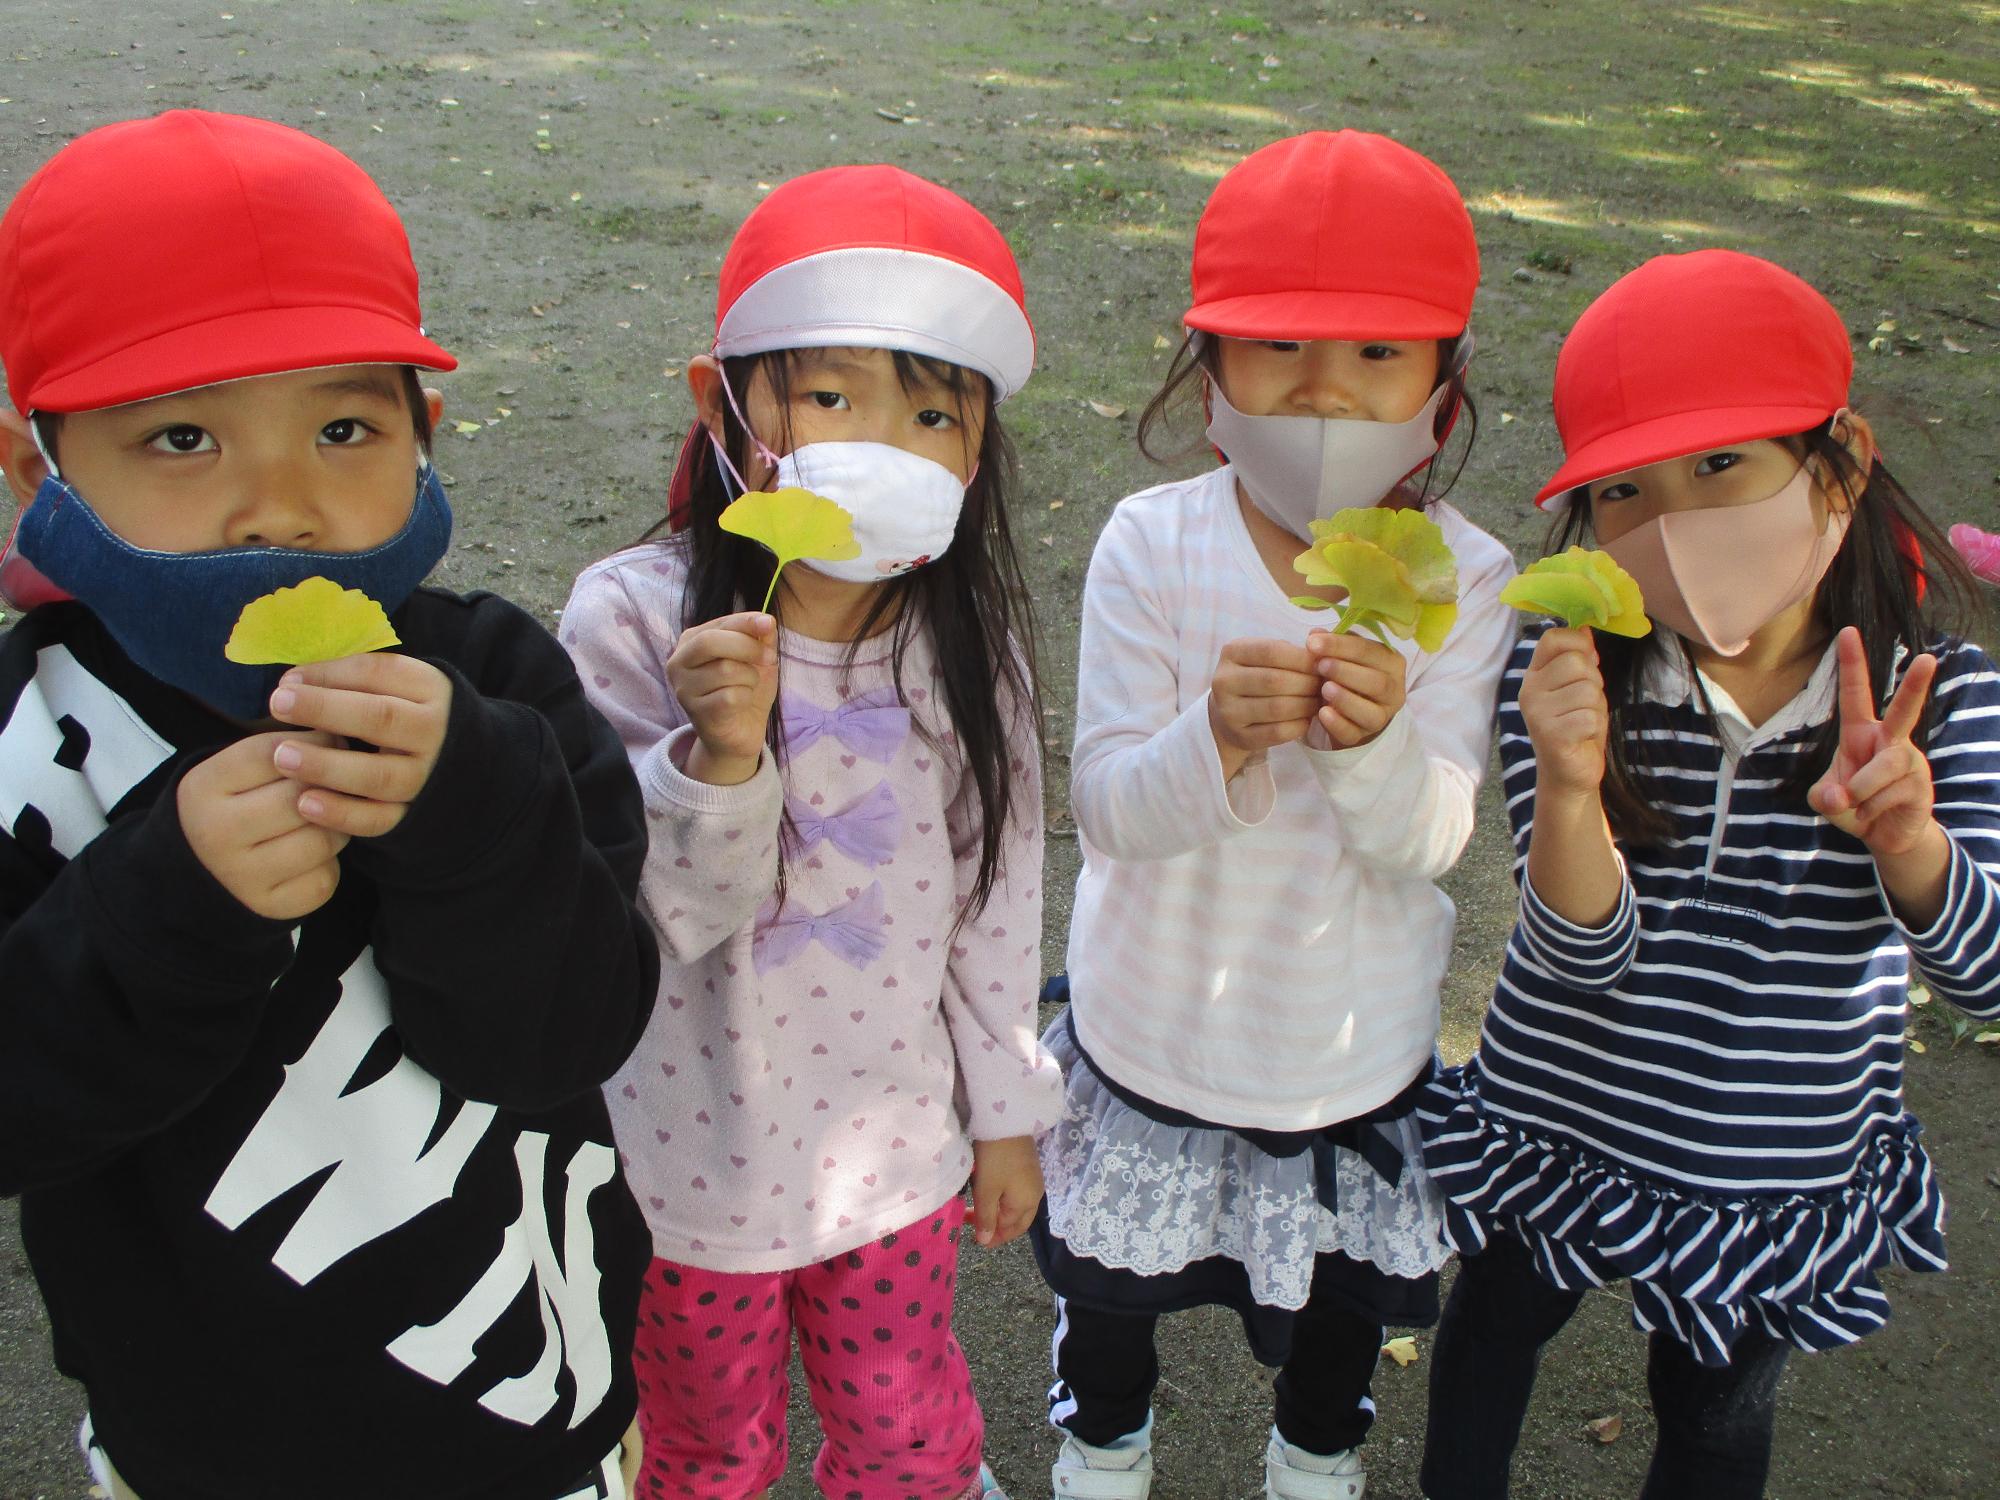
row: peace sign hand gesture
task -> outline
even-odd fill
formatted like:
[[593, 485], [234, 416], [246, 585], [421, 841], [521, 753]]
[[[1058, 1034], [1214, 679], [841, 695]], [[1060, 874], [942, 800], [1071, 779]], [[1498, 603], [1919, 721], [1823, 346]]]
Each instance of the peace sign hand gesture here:
[[1937, 658], [1927, 653], [1915, 657], [1879, 721], [1876, 715], [1867, 661], [1858, 630], [1851, 626], [1841, 629], [1836, 641], [1839, 676], [1838, 710], [1840, 721], [1838, 748], [1825, 774], [1808, 793], [1809, 804], [1835, 826], [1861, 840], [1878, 859], [1902, 857], [1916, 850], [1936, 826], [1933, 815], [1934, 795], [1930, 765], [1910, 739], [1937, 671]]

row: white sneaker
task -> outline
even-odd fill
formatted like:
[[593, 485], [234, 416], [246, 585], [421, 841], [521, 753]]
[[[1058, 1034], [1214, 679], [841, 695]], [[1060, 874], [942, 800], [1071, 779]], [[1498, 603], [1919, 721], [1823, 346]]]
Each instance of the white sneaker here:
[[1153, 1463], [1149, 1442], [1128, 1448], [1102, 1448], [1089, 1445], [1067, 1433], [1050, 1475], [1054, 1500], [1147, 1500], [1153, 1475]]
[[1329, 1455], [1311, 1454], [1284, 1441], [1274, 1427], [1266, 1451], [1266, 1500], [1362, 1500], [1366, 1493], [1366, 1471], [1356, 1448]]

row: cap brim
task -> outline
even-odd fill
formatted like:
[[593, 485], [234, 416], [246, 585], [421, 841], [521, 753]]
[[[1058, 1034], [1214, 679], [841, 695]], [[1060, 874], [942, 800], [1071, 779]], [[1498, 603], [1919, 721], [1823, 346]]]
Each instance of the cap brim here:
[[982, 271], [941, 255], [906, 248], [861, 245], [829, 248], [772, 269], [743, 291], [720, 319], [713, 352], [720, 357], [808, 347], [872, 347], [903, 350], [975, 370], [991, 381], [997, 401], [1020, 390], [1034, 369], [1035, 333], [1020, 302]]
[[77, 412], [125, 404], [237, 379], [317, 368], [369, 364], [405, 365], [446, 372], [458, 363], [447, 351], [401, 321], [376, 312], [344, 307], [264, 308], [180, 328], [119, 351], [80, 369], [65, 371], [15, 398], [22, 411]]
[[1444, 308], [1406, 297], [1382, 293], [1299, 290], [1250, 294], [1195, 304], [1182, 319], [1186, 327], [1228, 337], [1258, 339], [1412, 339], [1452, 337], [1465, 330], [1470, 311]]
[[1589, 442], [1570, 455], [1558, 471], [1534, 497], [1538, 508], [1578, 487], [1615, 474], [1723, 445], [1796, 434], [1828, 419], [1833, 411], [1812, 406], [1787, 405], [1709, 409], [1672, 414], [1641, 422]]

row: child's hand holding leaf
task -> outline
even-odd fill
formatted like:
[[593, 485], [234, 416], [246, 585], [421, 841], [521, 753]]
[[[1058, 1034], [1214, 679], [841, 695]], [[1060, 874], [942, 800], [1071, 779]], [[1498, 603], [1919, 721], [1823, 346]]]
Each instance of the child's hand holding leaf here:
[[1644, 637], [1652, 630], [1637, 582], [1607, 553], [1571, 546], [1565, 552], [1533, 562], [1501, 590], [1500, 601], [1524, 612], [1552, 616], [1570, 628], [1591, 627], [1634, 638]]
[[[245, 607], [224, 649], [228, 659], [246, 664], [291, 664], [269, 701], [273, 716], [284, 723], [320, 733], [285, 738], [271, 755], [276, 771], [298, 788], [295, 808], [306, 822], [348, 837], [377, 837], [397, 826], [435, 767], [448, 721], [452, 692], [450, 679], [427, 661], [381, 650], [400, 642], [379, 604], [360, 590], [346, 589], [321, 576], [264, 596]], [[350, 748], [356, 740], [371, 749]]]
[[[1315, 543], [1294, 564], [1310, 586], [1342, 588], [1346, 597], [1333, 633], [1343, 635], [1356, 628], [1367, 630], [1387, 645], [1390, 636], [1414, 640], [1421, 650], [1437, 651], [1456, 620], [1458, 585], [1455, 560], [1438, 526], [1420, 510], [1379, 507], [1351, 508], [1310, 524]], [[1315, 596], [1297, 596], [1292, 602], [1308, 609], [1335, 607]]]
[[757, 771], [777, 688], [776, 619], [762, 612], [742, 612], [695, 625], [681, 634], [665, 666], [669, 686], [688, 717], [697, 737], [682, 769], [690, 778], [714, 785], [736, 785], [748, 780]]
[[1223, 645], [1211, 684], [1208, 715], [1225, 782], [1231, 780], [1251, 758], [1276, 746], [1305, 738], [1321, 705], [1322, 684], [1309, 651], [1290, 642], [1264, 639], [1239, 639]]
[[845, 561], [860, 556], [860, 547], [852, 532], [852, 517], [841, 506], [795, 485], [774, 491], [748, 491], [728, 506], [718, 520], [722, 529], [760, 543], [778, 559], [760, 611], [768, 611], [782, 569], [790, 562], [802, 559]]
[[1317, 712], [1317, 723], [1335, 749], [1349, 749], [1370, 743], [1379, 736], [1405, 703], [1407, 662], [1401, 652], [1377, 640], [1358, 635], [1316, 630], [1308, 636], [1307, 647], [1321, 680], [1322, 703]]

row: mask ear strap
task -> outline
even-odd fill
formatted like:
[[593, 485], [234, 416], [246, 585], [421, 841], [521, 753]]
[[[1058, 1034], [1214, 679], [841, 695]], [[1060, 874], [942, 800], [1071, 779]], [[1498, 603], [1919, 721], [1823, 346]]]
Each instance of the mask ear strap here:
[[29, 412], [28, 417], [28, 424], [32, 440], [45, 463], [51, 476], [61, 481], [62, 476], [56, 459], [45, 441], [39, 412]]
[[[717, 373], [729, 407], [760, 457], [774, 470], [779, 462], [779, 456], [761, 441], [755, 432], [737, 398], [729, 381], [726, 371], [717, 357]], [[741, 489], [747, 492], [749, 487], [724, 453], [723, 461]], [[719, 454], [722, 449], [717, 445]]]
[[1455, 426], [1464, 407], [1464, 376], [1476, 349], [1476, 338], [1469, 324], [1456, 341], [1451, 362], [1444, 376], [1444, 384], [1453, 387], [1452, 393], [1440, 407], [1434, 428], [1434, 434], [1441, 450]]

